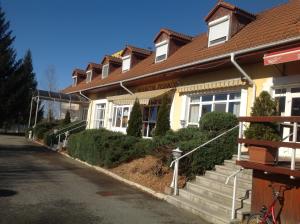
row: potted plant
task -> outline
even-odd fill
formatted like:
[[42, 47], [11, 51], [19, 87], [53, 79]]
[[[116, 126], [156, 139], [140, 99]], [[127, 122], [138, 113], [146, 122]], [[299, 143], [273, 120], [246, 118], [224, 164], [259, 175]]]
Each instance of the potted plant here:
[[[268, 122], [264, 123], [260, 123], [252, 122], [248, 128], [245, 132], [245, 136], [247, 139], [260, 140], [273, 141], [277, 141], [281, 140], [280, 133], [278, 127], [276, 123], [270, 123]], [[277, 101], [273, 100], [269, 93], [265, 91], [263, 91], [255, 101], [252, 109], [251, 116], [274, 116], [278, 115], [277, 110]], [[270, 148], [272, 147], [267, 147], [257, 146], [250, 144], [248, 147], [249, 159], [253, 162], [265, 164], [273, 164], [278, 158], [278, 149]]]

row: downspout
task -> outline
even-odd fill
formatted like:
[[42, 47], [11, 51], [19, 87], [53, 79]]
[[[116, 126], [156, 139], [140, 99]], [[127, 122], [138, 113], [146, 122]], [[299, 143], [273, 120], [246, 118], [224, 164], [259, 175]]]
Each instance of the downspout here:
[[249, 75], [245, 72], [245, 70], [241, 68], [241, 67], [235, 60], [235, 54], [233, 53], [231, 53], [231, 61], [232, 63], [237, 69], [247, 80], [252, 87], [253, 91], [252, 96], [252, 101], [251, 103], [252, 107], [255, 101], [256, 95], [256, 85]]
[[134, 95], [134, 93], [124, 86], [122, 81], [120, 81], [120, 86], [125, 90], [131, 95]]
[[89, 118], [88, 126], [90, 129], [91, 120], [92, 110], [93, 112], [92, 108], [93, 108], [92, 100], [88, 97], [81, 92], [83, 91], [79, 91], [79, 94], [83, 97], [88, 100], [91, 105], [90, 115]]

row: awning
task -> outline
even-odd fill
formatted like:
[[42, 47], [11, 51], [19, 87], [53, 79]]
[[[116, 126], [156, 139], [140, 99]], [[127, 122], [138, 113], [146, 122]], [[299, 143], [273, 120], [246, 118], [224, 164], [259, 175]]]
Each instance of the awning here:
[[149, 101], [154, 99], [159, 98], [166, 94], [172, 93], [174, 89], [170, 88], [166, 89], [154, 90], [153, 91], [141, 92], [134, 93], [134, 95], [129, 94], [114, 96], [107, 97], [107, 99], [115, 104], [120, 105], [133, 105], [136, 99], [138, 99], [140, 104], [144, 104], [145, 105], [149, 104]]
[[67, 103], [80, 104], [87, 104], [89, 103], [88, 100], [81, 96], [76, 94], [67, 94], [59, 92], [54, 92], [43, 90], [36, 90], [36, 92], [34, 92], [33, 97], [38, 98], [42, 100], [54, 101]]
[[289, 49], [287, 50], [279, 51], [267, 54], [264, 55], [264, 65], [268, 65], [279, 64], [294, 61], [300, 60], [300, 47], [295, 48]]
[[234, 87], [243, 86], [247, 83], [243, 82], [240, 78], [238, 79], [234, 79], [217, 81], [204, 83], [197, 84], [184, 86], [179, 87], [176, 89], [180, 92], [178, 93], [193, 92], [202, 92], [220, 89], [230, 88]]

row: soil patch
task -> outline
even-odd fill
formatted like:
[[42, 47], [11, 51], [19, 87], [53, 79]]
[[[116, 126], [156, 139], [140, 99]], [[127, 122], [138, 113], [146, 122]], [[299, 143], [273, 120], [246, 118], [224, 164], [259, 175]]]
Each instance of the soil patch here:
[[[166, 186], [170, 186], [172, 180], [173, 174], [173, 170], [166, 166], [162, 163], [161, 159], [150, 155], [143, 158], [137, 159], [132, 161], [128, 163], [122, 164], [119, 166], [108, 170], [131, 181], [135, 182], [144, 186], [152, 189], [155, 191], [163, 193]], [[180, 176], [178, 182], [179, 187], [183, 187], [186, 181], [186, 177]]]

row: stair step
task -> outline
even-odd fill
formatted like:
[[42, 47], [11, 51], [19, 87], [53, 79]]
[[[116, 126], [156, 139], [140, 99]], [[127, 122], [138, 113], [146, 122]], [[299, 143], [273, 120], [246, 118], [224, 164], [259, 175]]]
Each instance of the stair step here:
[[[205, 175], [206, 178], [213, 180], [215, 184], [218, 183], [225, 184], [227, 177], [228, 176], [212, 171], [207, 171]], [[244, 189], [251, 189], [252, 187], [252, 180], [248, 180], [240, 178], [238, 180], [238, 187]], [[228, 185], [232, 186], [234, 181], [234, 178], [231, 178], [228, 183]], [[199, 178], [199, 176], [196, 176], [196, 182], [198, 182]]]
[[198, 204], [179, 196], [168, 196], [166, 200], [177, 207], [185, 209], [195, 214], [200, 216], [206, 220], [212, 223], [217, 224], [227, 224], [229, 223], [229, 219], [226, 217], [222, 216], [215, 210], [210, 210], [210, 208], [208, 207], [200, 207]]
[[[226, 194], [222, 192], [214, 190], [210, 188], [204, 187], [206, 186], [197, 185], [197, 187], [191, 188], [192, 187], [182, 189], [182, 190], [190, 192], [201, 197], [202, 196], [211, 200], [215, 201], [219, 203], [222, 203], [228, 206], [231, 206], [232, 204], [232, 192], [231, 190], [231, 194]], [[250, 199], [245, 199], [247, 200], [243, 200], [243, 204], [245, 208], [248, 207], [250, 207], [251, 201]], [[241, 204], [241, 199], [240, 199], [237, 197], [236, 199], [237, 205]]]
[[[241, 158], [241, 159], [246, 160], [250, 159], [249, 158], [249, 155], [247, 154], [243, 155], [242, 153]], [[232, 156], [233, 161], [234, 160], [237, 160], [237, 155], [236, 154]]]
[[233, 168], [237, 170], [243, 167], [240, 167], [242, 166], [236, 165], [236, 161], [234, 160], [224, 160], [224, 166], [231, 168]]
[[[217, 197], [215, 198], [208, 197], [208, 195], [200, 195], [197, 193], [190, 190], [181, 189], [179, 192], [179, 195], [184, 198], [195, 203], [200, 206], [208, 207], [214, 210], [218, 211], [218, 214], [222, 214], [225, 218], [226, 217], [230, 218], [231, 214], [231, 212], [232, 200], [225, 200], [220, 202]], [[250, 212], [250, 205], [245, 203], [243, 207], [244, 208], [237, 208], [237, 218], [241, 219], [242, 217], [242, 212]], [[242, 203], [238, 201], [237, 200], [238, 205]]]
[[[232, 169], [225, 166], [217, 166], [219, 165], [215, 166], [215, 170], [216, 172], [224, 175], [229, 176], [235, 172], [238, 171], [233, 169]], [[248, 170], [245, 169], [238, 174], [238, 178], [242, 178], [250, 181], [252, 180], [252, 175], [252, 170]], [[249, 171], [250, 171], [251, 171], [250, 173]]]
[[[203, 191], [202, 187], [208, 188], [214, 190], [214, 191], [218, 191], [223, 194], [230, 195], [232, 195], [233, 191], [233, 187], [228, 185], [222, 184], [217, 184], [214, 182], [204, 177], [202, 181], [201, 179], [201, 183], [197, 182], [187, 182], [186, 187], [186, 189], [192, 190], [201, 194], [201, 191]], [[246, 190], [238, 188], [237, 191], [237, 198], [240, 198], [245, 196]]]

